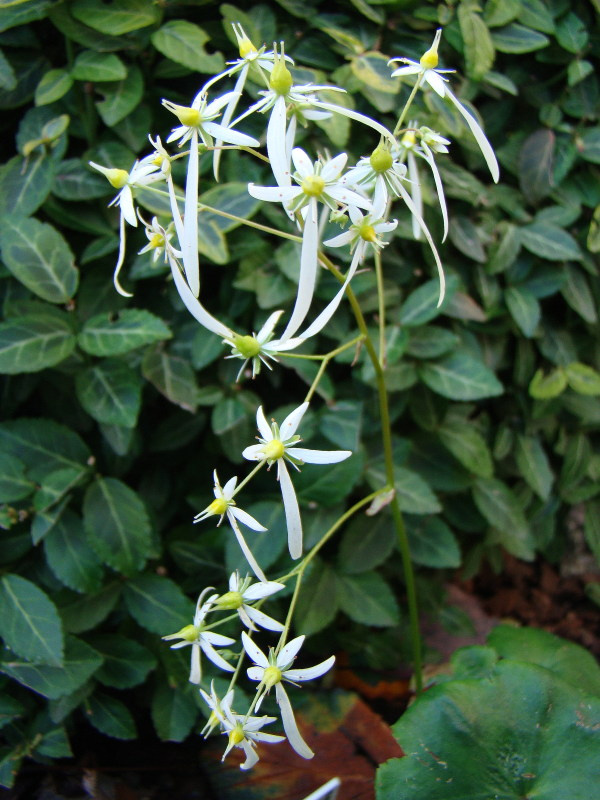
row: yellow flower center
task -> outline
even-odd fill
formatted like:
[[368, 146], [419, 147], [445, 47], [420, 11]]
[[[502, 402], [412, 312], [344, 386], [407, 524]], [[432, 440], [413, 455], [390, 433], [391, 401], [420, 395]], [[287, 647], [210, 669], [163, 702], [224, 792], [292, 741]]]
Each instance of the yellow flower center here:
[[159, 248], [164, 246], [165, 242], [163, 235], [158, 233], [154, 233], [150, 238], [149, 243], [152, 248]]
[[273, 439], [264, 446], [263, 451], [267, 459], [267, 460], [274, 461], [278, 459], [282, 458], [285, 452], [285, 448], [283, 444], [280, 440]]
[[192, 625], [188, 625], [181, 629], [178, 634], [184, 640], [191, 643], [196, 641], [198, 637], [199, 631], [198, 627]]
[[303, 179], [301, 186], [303, 193], [312, 197], [317, 197], [321, 195], [325, 186], [325, 180], [319, 176], [313, 175]]
[[414, 131], [408, 131], [402, 136], [401, 144], [406, 148], [412, 148], [416, 143], [416, 137]]
[[156, 153], [151, 163], [155, 165], [160, 167], [162, 164], [164, 160], [164, 158], [160, 153]]
[[373, 226], [369, 224], [362, 224], [359, 229], [359, 233], [362, 239], [369, 242], [374, 243], [377, 239], [377, 235], [375, 230]]
[[282, 674], [280, 669], [275, 666], [268, 666], [264, 671], [263, 677], [262, 681], [267, 688], [268, 689], [272, 688], [273, 686], [281, 681]]
[[384, 172], [391, 168], [393, 161], [392, 156], [387, 147], [380, 145], [372, 152], [369, 160], [372, 168], [377, 172]]
[[216, 499], [212, 501], [207, 510], [210, 515], [217, 515], [221, 516], [226, 513], [229, 504], [228, 501], [221, 497]]
[[249, 335], [244, 336], [236, 336], [234, 340], [235, 347], [244, 358], [251, 358], [256, 356], [259, 354], [261, 346], [257, 339]]
[[426, 51], [420, 59], [420, 65], [425, 69], [434, 69], [438, 64], [438, 54], [437, 43], [435, 46]]
[[196, 109], [190, 107], [178, 106], [174, 106], [173, 112], [184, 126], [193, 127], [197, 126], [201, 119], [200, 112]]
[[243, 598], [241, 592], [231, 591], [221, 596], [215, 601], [215, 605], [220, 609], [225, 610], [234, 610], [240, 608], [243, 604]]
[[113, 187], [117, 189], [122, 189], [127, 184], [129, 177], [129, 173], [121, 169], [113, 168], [105, 171], [105, 176]]
[[245, 738], [244, 730], [242, 726], [239, 722], [229, 733], [229, 743], [234, 746], [239, 745]]

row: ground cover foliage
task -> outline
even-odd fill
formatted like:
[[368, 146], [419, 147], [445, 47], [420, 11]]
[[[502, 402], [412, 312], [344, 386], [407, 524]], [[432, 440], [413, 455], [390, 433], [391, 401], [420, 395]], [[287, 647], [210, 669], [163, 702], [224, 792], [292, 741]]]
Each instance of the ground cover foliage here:
[[[349, 93], [339, 101], [393, 123], [411, 88], [390, 76], [386, 61], [395, 55], [419, 59], [441, 24], [443, 62], [459, 71], [453, 83], [462, 101], [474, 101], [501, 164], [501, 184], [493, 186], [461, 122], [434, 94], [420, 95], [421, 121], [455, 141], [440, 167], [450, 208], [450, 238], [441, 250], [449, 287], [441, 308], [429, 248], [413, 241], [409, 217], [402, 218], [384, 258], [387, 317], [388, 386], [395, 433], [396, 489], [407, 523], [422, 609], [445, 612], [442, 584], [451, 569], [475, 576], [484, 560], [501, 570], [503, 550], [521, 559], [559, 561], [569, 547], [564, 520], [573, 505], [586, 503], [585, 536], [589, 549], [600, 559], [599, 353], [597, 259], [600, 248], [600, 95], [592, 54], [598, 51], [597, 4], [524, 0], [447, 3], [330, 3], [287, 0], [245, 8], [229, 4], [28, 0], [0, 5], [0, 95], [4, 148], [0, 193], [2, 423], [0, 429], [1, 560], [0, 633], [3, 637], [1, 718], [5, 737], [0, 782], [9, 786], [24, 757], [48, 759], [70, 755], [69, 735], [88, 723], [109, 736], [133, 739], [149, 713], [161, 739], [179, 741], [203, 724], [197, 689], [188, 685], [188, 663], [158, 641], [190, 620], [199, 588], [223, 582], [243, 561], [231, 532], [191, 526], [192, 515], [208, 504], [213, 466], [233, 472], [255, 433], [254, 414], [262, 400], [279, 420], [317, 371], [301, 363], [235, 383], [239, 362], [224, 361], [222, 343], [191, 320], [168, 277], [168, 266], [136, 251], [146, 244], [142, 231], [130, 233], [123, 282], [135, 295], [127, 300], [113, 291], [112, 272], [118, 247], [118, 213], [105, 207], [115, 191], [88, 167], [89, 160], [127, 170], [148, 149], [147, 132], [166, 134], [173, 125], [160, 98], [187, 104], [207, 76], [222, 68], [236, 47], [229, 23], [239, 21], [255, 43], [285, 39], [303, 82], [333, 80]], [[399, 554], [387, 515], [354, 518], [314, 562], [297, 608], [297, 623], [317, 655], [322, 640], [372, 670], [389, 669], [409, 657]], [[302, 434], [317, 446], [351, 449], [355, 456], [323, 473], [307, 465], [295, 481], [310, 547], [363, 488], [384, 485], [371, 369], [363, 353], [351, 370], [349, 353], [339, 356], [317, 390], [325, 402], [306, 416]], [[205, 213], [201, 255], [210, 308], [245, 330], [258, 330], [271, 311], [294, 300], [298, 245], [268, 240], [250, 229]], [[258, 478], [244, 506], [270, 529], [252, 539], [256, 557], [264, 570], [285, 563], [286, 533], [283, 509], [271, 482]], [[264, 177], [231, 154], [222, 162], [222, 184], [213, 185], [210, 158], [200, 160], [204, 203], [240, 215], [256, 215], [259, 204], [246, 193], [246, 182]], [[320, 122], [334, 153], [345, 149], [355, 160], [377, 142], [350, 139], [347, 119]], [[327, 352], [352, 337], [353, 318], [344, 304], [312, 348]], [[365, 270], [352, 283], [373, 328], [377, 310], [375, 276]], [[434, 187], [425, 177], [426, 220], [437, 241], [442, 237]], [[165, 209], [140, 191], [136, 198], [151, 216]], [[336, 282], [323, 273], [318, 292], [328, 300]], [[261, 218], [279, 225], [284, 213], [262, 207]]]

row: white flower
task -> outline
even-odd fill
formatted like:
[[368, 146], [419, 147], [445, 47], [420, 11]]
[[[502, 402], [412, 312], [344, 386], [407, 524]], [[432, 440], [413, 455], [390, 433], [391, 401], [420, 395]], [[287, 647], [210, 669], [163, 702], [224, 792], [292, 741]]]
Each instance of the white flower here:
[[141, 161], [136, 160], [130, 172], [115, 168], [108, 168], [90, 161], [89, 165], [103, 174], [112, 186], [120, 191], [109, 204], [109, 206], [118, 205], [120, 210], [120, 242], [118, 258], [113, 277], [114, 286], [120, 295], [131, 298], [132, 294], [123, 289], [119, 281], [119, 274], [124, 261], [126, 240], [125, 222], [136, 228], [138, 223], [133, 200], [133, 189], [145, 186], [163, 179], [163, 175], [159, 170], [158, 166], [152, 162], [152, 156], [148, 156]]
[[372, 211], [365, 215], [357, 208], [350, 204], [348, 211], [352, 223], [348, 230], [324, 242], [324, 244], [334, 248], [349, 244], [354, 254], [350, 270], [353, 274], [357, 267], [364, 259], [370, 246], [374, 251], [382, 248], [387, 244], [379, 237], [384, 233], [394, 230], [397, 226], [397, 220], [390, 222], [386, 221], [385, 217], [387, 202], [387, 195], [383, 181], [377, 181], [375, 189]]
[[270, 427], [265, 418], [262, 406], [257, 409], [257, 425], [260, 435], [258, 444], [247, 447], [242, 454], [244, 458], [254, 461], [266, 461], [270, 466], [277, 462], [277, 478], [280, 484], [286, 517], [288, 532], [288, 544], [291, 557], [297, 559], [302, 555], [302, 526], [297, 498], [286, 465], [287, 460], [297, 469], [304, 463], [325, 464], [339, 463], [352, 455], [351, 451], [325, 451], [313, 450], [295, 447], [302, 440], [296, 431], [309, 405], [305, 402], [286, 417], [280, 428], [274, 420]]
[[302, 338], [290, 339], [284, 343], [279, 340], [272, 340], [275, 326], [283, 312], [279, 310], [272, 313], [268, 318], [257, 334], [242, 336], [234, 333], [232, 337], [226, 337], [223, 342], [232, 347], [231, 354], [226, 359], [236, 358], [243, 359], [243, 363], [238, 373], [236, 381], [239, 379], [248, 362], [252, 360], [252, 378], [259, 374], [262, 363], [271, 371], [270, 359], [277, 362], [276, 353], [293, 349], [303, 342]]
[[362, 157], [354, 168], [353, 166], [343, 178], [348, 185], [369, 188], [374, 185], [380, 176], [383, 180], [384, 185], [387, 190], [387, 195], [400, 196], [400, 187], [406, 180], [407, 167], [392, 154], [389, 146], [382, 142], [369, 156]]
[[481, 127], [474, 117], [460, 102], [447, 86], [448, 79], [441, 74], [455, 71], [449, 70], [436, 69], [438, 62], [438, 47], [442, 31], [441, 27], [436, 32], [432, 46], [424, 53], [419, 62], [404, 58], [391, 59], [389, 63], [400, 62], [408, 65], [397, 69], [392, 73], [392, 77], [412, 75], [417, 75], [419, 81], [426, 83], [442, 98], [448, 98], [466, 122], [476, 140], [490, 170], [493, 179], [496, 183], [499, 178], [499, 169], [497, 160], [492, 148]]
[[176, 633], [161, 637], [165, 640], [181, 639], [181, 641], [171, 646], [172, 650], [191, 645], [192, 649], [191, 658], [191, 669], [189, 681], [195, 684], [199, 684], [202, 678], [201, 665], [201, 651], [203, 651], [209, 660], [221, 669], [230, 672], [234, 672], [234, 668], [218, 654], [214, 648], [234, 644], [235, 640], [223, 635], [207, 630], [204, 622], [206, 615], [211, 609], [211, 601], [203, 602], [203, 598], [208, 591], [212, 591], [212, 587], [208, 587], [201, 594], [197, 602], [193, 625], [186, 626]]
[[297, 753], [305, 758], [312, 758], [314, 754], [302, 737], [298, 729], [290, 702], [282, 683], [284, 681], [292, 683], [307, 681], [322, 676], [332, 667], [335, 661], [335, 655], [311, 668], [299, 669], [291, 668], [296, 657], [305, 639], [304, 635], [298, 637], [287, 643], [281, 650], [277, 656], [271, 647], [268, 658], [245, 632], [241, 632], [244, 649], [256, 666], [248, 668], [247, 673], [251, 680], [259, 681], [267, 690], [275, 686], [276, 698], [281, 714], [284, 729], [290, 744]]
[[318, 200], [334, 210], [340, 205], [351, 204], [366, 209], [370, 208], [370, 201], [349, 188], [340, 178], [347, 161], [347, 155], [343, 153], [326, 161], [319, 160], [313, 163], [301, 148], [295, 148], [292, 152], [292, 157], [296, 171], [293, 176], [298, 186], [259, 187], [249, 183], [248, 190], [252, 197], [269, 202], [282, 202], [289, 216], [293, 219], [296, 212], [304, 210], [304, 226], [301, 253], [300, 273], [297, 297], [290, 319], [280, 341], [286, 341], [296, 333], [306, 317], [312, 301], [316, 281], [318, 260]]
[[271, 581], [251, 584], [251, 579], [247, 577], [243, 579], [240, 578], [239, 572], [235, 571], [229, 578], [229, 592], [223, 595], [212, 597], [211, 602], [217, 610], [236, 610], [242, 621], [250, 630], [257, 630], [253, 622], [268, 630], [279, 632], [284, 630], [284, 625], [250, 605], [260, 599], [268, 597], [284, 588], [284, 584]]
[[246, 756], [246, 761], [239, 766], [243, 770], [251, 769], [259, 760], [256, 751], [256, 742], [277, 743], [285, 740], [284, 736], [260, 732], [260, 728], [276, 721], [276, 717], [263, 716], [259, 717], [236, 714], [223, 701], [222, 706], [224, 714], [222, 725], [224, 734], [228, 735], [228, 744], [222, 758], [224, 760], [233, 747], [241, 748]]
[[234, 694], [233, 690], [228, 691], [221, 701], [214, 687], [214, 681], [211, 681], [210, 695], [205, 692], [201, 687], [199, 690], [201, 695], [211, 710], [209, 718], [202, 730], [204, 738], [208, 737], [214, 728], [222, 724], [224, 717], [223, 705], [231, 705]]
[[257, 532], [263, 532], [268, 530], [249, 514], [238, 507], [233, 499], [237, 482], [237, 477], [233, 477], [226, 482], [225, 486], [221, 487], [216, 470], [213, 471], [214, 482], [214, 492], [215, 498], [209, 506], [194, 517], [194, 524], [215, 515], [220, 517], [218, 524], [219, 526], [226, 515], [248, 563], [253, 571], [260, 580], [266, 583], [267, 579], [256, 561], [249, 548], [238, 525], [238, 521]]
[[[372, 127], [385, 137], [393, 141], [391, 133], [379, 123], [367, 116], [341, 106], [318, 99], [317, 91], [331, 91], [346, 92], [342, 88], [334, 86], [304, 85], [294, 85], [292, 76], [285, 62], [284, 43], [281, 41], [279, 54], [274, 43], [274, 54], [275, 58], [269, 81], [269, 90], [261, 92], [262, 98], [236, 119], [234, 125], [252, 113], [272, 111], [267, 128], [267, 151], [276, 182], [279, 186], [290, 186], [289, 166], [295, 133], [297, 116], [302, 120], [323, 118], [323, 112], [338, 113]], [[286, 131], [288, 111], [292, 113], [292, 121]]]
[[150, 224], [146, 221], [138, 209], [138, 215], [145, 227], [145, 233], [149, 243], [137, 252], [140, 255], [147, 252], [153, 252], [152, 261], [156, 262], [163, 254], [165, 263], [169, 263], [169, 258], [181, 258], [181, 252], [175, 249], [170, 242], [174, 232], [172, 228], [173, 223], [170, 224], [167, 229], [160, 225], [156, 216], [153, 217]]

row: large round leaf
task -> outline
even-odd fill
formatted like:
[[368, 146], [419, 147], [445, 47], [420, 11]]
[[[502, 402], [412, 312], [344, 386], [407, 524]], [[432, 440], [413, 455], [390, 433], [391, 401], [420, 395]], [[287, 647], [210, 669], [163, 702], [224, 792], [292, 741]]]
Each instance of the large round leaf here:
[[489, 679], [452, 681], [433, 688], [420, 697], [392, 729], [406, 757], [390, 760], [378, 770], [376, 783], [378, 800], [485, 800], [489, 798], [551, 800], [589, 800], [600, 781], [600, 700], [568, 685], [544, 668], [505, 659], [499, 663]]

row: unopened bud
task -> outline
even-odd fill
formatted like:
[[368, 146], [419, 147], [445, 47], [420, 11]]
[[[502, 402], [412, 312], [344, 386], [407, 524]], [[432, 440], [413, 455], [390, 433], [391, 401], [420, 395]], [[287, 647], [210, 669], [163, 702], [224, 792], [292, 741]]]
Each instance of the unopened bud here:
[[393, 158], [387, 146], [381, 143], [372, 153], [369, 160], [370, 164], [374, 171], [381, 173], [385, 172], [390, 169], [393, 163]]
[[422, 56], [420, 59], [420, 65], [425, 69], [434, 69], [438, 64], [438, 47], [441, 35], [441, 29], [437, 29], [433, 44]]
[[245, 336], [235, 336], [234, 341], [235, 347], [244, 358], [252, 358], [258, 355], [262, 346], [255, 337], [248, 335]]
[[293, 79], [291, 73], [287, 67], [285, 60], [283, 43], [281, 43], [281, 54], [277, 53], [276, 46], [274, 43], [274, 52], [275, 56], [273, 68], [271, 72], [269, 85], [272, 90], [281, 95], [286, 95], [293, 84]]

